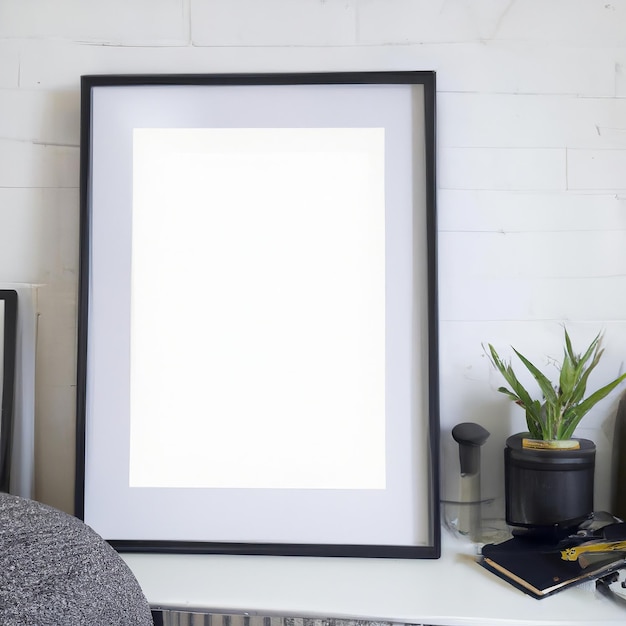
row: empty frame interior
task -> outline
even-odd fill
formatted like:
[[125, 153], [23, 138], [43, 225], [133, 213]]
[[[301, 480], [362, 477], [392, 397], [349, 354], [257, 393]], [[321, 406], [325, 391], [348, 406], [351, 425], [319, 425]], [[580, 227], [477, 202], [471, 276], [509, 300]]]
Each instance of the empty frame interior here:
[[436, 351], [434, 253], [434, 76], [429, 73], [293, 75], [82, 77], [81, 201], [82, 205], [77, 492], [77, 514], [119, 549], [372, 556], [438, 557]]

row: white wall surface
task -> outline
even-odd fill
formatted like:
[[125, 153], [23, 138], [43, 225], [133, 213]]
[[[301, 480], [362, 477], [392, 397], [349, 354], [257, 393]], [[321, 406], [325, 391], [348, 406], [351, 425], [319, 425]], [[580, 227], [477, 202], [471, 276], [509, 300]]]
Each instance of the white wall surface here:
[[[454, 495], [458, 471], [456, 448], [449, 431], [459, 421], [477, 421], [493, 433], [483, 450], [485, 496], [502, 495], [502, 446], [507, 435], [523, 428], [523, 415], [494, 390], [502, 383], [490, 368], [480, 344], [491, 341], [508, 356], [510, 343], [540, 363], [561, 355], [562, 323], [567, 322], [576, 348], [604, 329], [606, 353], [595, 380], [598, 386], [622, 371], [626, 357], [626, 0], [453, 0], [111, 0], [103, 4], [81, 0], [0, 0], [0, 281], [40, 284], [36, 412], [36, 498], [71, 512], [73, 505], [77, 272], [78, 268], [79, 80], [82, 74], [117, 73], [334, 71], [357, 70], [436, 70], [438, 87], [438, 159], [441, 409], [444, 495]], [[597, 462], [596, 508], [608, 508], [611, 428], [617, 403], [617, 394], [594, 409], [578, 434], [594, 439], [602, 453]]]

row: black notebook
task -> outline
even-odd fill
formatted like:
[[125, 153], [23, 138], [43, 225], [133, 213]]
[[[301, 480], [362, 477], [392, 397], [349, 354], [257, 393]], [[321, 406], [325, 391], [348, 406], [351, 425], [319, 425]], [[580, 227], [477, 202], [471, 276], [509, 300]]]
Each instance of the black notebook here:
[[561, 558], [562, 546], [553, 540], [523, 536], [518, 536], [499, 544], [488, 544], [483, 547], [481, 565], [524, 592], [536, 598], [540, 599], [574, 585], [609, 574], [626, 566], [626, 559], [624, 553], [607, 553], [594, 555], [577, 561], [568, 561]]

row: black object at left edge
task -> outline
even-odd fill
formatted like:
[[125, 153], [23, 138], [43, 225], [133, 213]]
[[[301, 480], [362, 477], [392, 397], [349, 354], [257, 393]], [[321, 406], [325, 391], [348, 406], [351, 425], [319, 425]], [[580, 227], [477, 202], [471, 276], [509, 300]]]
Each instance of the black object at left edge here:
[[2, 405], [2, 413], [0, 423], [0, 491], [8, 492], [10, 488], [13, 428], [14, 416], [15, 373], [16, 361], [17, 323], [17, 292], [13, 290], [0, 290], [0, 299], [4, 304], [3, 345]]

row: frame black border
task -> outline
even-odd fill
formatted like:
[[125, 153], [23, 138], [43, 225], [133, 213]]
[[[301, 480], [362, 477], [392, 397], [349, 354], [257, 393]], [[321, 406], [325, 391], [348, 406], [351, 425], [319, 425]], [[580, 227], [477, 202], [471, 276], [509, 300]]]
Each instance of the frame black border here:
[[370, 72], [226, 74], [86, 75], [81, 77], [80, 184], [80, 264], [78, 310], [77, 409], [76, 438], [75, 510], [76, 517], [84, 519], [86, 403], [86, 376], [88, 337], [90, 194], [92, 88], [102, 86], [147, 85], [297, 85], [346, 84], [409, 84], [424, 85], [427, 266], [429, 435], [430, 464], [429, 468], [430, 514], [432, 546], [331, 545], [323, 544], [265, 544], [206, 542], [114, 540], [109, 543], [120, 552], [229, 554], [412, 558], [435, 559], [441, 556], [441, 541], [439, 469], [439, 444], [440, 432], [439, 407], [438, 318], [436, 189], [436, 74], [431, 71]]
[[0, 290], [0, 300], [4, 301], [3, 352], [2, 410], [0, 429], [0, 491], [8, 492], [10, 487], [14, 412], [15, 379], [17, 334], [17, 313], [18, 299], [16, 290]]

